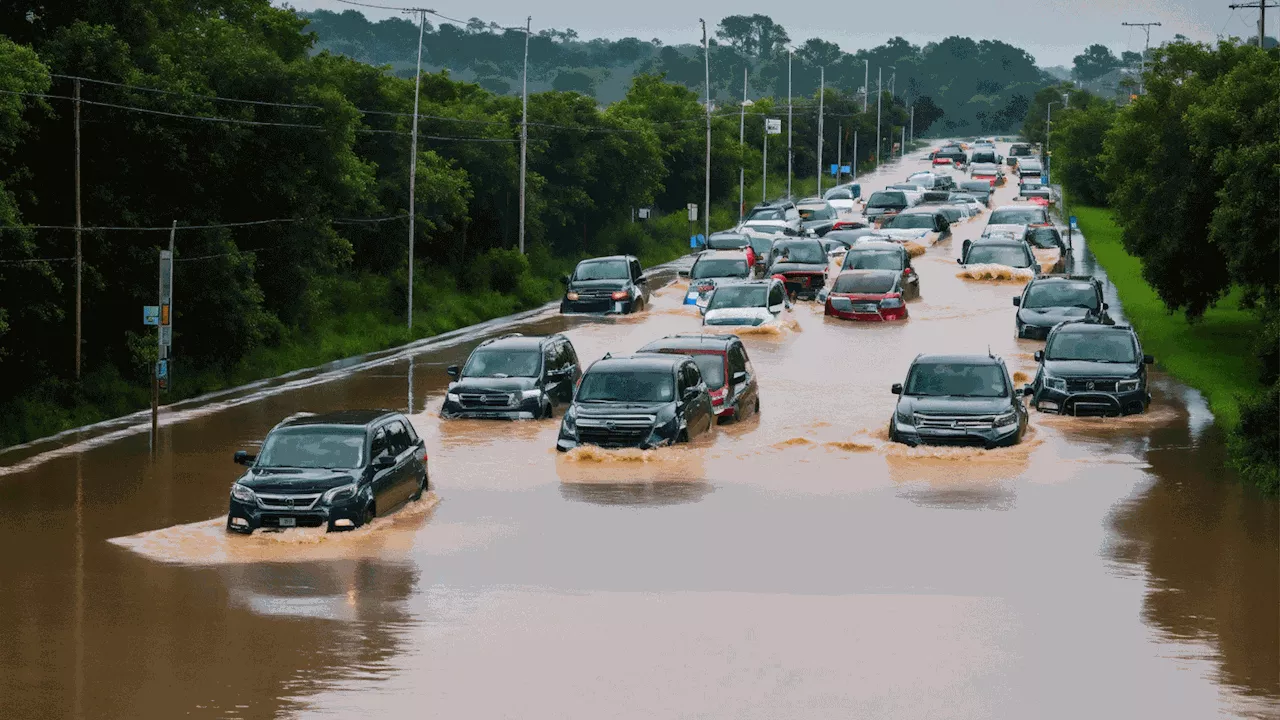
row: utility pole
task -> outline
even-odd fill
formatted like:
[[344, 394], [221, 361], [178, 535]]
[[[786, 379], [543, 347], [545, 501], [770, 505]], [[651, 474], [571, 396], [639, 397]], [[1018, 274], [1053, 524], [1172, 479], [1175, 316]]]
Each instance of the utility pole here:
[[[745, 137], [745, 110], [747, 103], [747, 93], [748, 69], [744, 66], [744, 82], [743, 97], [740, 114], [740, 155], [745, 149], [744, 143]], [[743, 159], [740, 157], [740, 183], [739, 224], [743, 220], [745, 209], [745, 172]]]
[[914, 143], [914, 104], [910, 108], [910, 140]]
[[906, 142], [907, 128], [904, 126], [901, 131], [902, 140], [901, 141], [901, 146], [899, 156], [900, 159], [905, 156], [906, 146]]
[[175, 244], [177, 220], [173, 220], [169, 242], [169, 249], [160, 251], [159, 256], [158, 291], [159, 314], [157, 332], [157, 360], [152, 369], [151, 388], [151, 421], [150, 444], [153, 456], [158, 452], [158, 416], [160, 387], [162, 375], [167, 389], [171, 379], [170, 366], [173, 312], [172, 306], [173, 274], [173, 259]]
[[881, 116], [882, 92], [882, 68], [878, 68], [877, 97], [877, 120], [875, 161], [878, 168], [881, 160]]
[[1268, 7], [1273, 8], [1280, 7], [1280, 5], [1274, 4], [1268, 4], [1265, 0], [1261, 0], [1256, 3], [1230, 4], [1228, 7], [1232, 9], [1249, 9], [1256, 8], [1259, 10], [1258, 31], [1258, 47], [1263, 49], [1265, 36], [1265, 11]]
[[1049, 148], [1049, 143], [1051, 120], [1051, 109], [1054, 104], [1064, 104], [1057, 101], [1052, 101], [1047, 104], [1046, 111], [1046, 134], [1044, 146], [1045, 170], [1045, 176], [1049, 174], [1050, 153]]
[[419, 16], [419, 38], [415, 82], [415, 90], [411, 137], [409, 192], [409, 228], [408, 249], [407, 328], [412, 331], [413, 324], [414, 258], [415, 226], [416, 207], [415, 203], [418, 125], [422, 44], [426, 9], [411, 9], [406, 12], [416, 12]]
[[864, 80], [863, 93], [864, 97], [863, 106], [863, 112], [866, 113], [868, 108], [869, 80], [869, 59], [864, 59]]
[[75, 181], [75, 301], [76, 305], [75, 318], [75, 352], [74, 356], [75, 374], [77, 382], [81, 376], [82, 316], [82, 224], [81, 201], [81, 101], [81, 81], [78, 77], [74, 81], [74, 123], [75, 157], [74, 177]]
[[792, 179], [793, 173], [792, 164], [793, 160], [792, 139], [792, 111], [793, 107], [792, 92], [792, 61], [794, 50], [788, 46], [788, 118], [787, 171], [788, 175], [787, 184], [787, 197], [792, 198]]
[[837, 143], [837, 168], [836, 183], [837, 187], [842, 182], [842, 149], [843, 143], [842, 126], [842, 122], [838, 122]]
[[[1122, 26], [1137, 27], [1141, 27], [1145, 33], [1146, 40], [1144, 52], [1142, 56], [1139, 83], [1139, 94], [1144, 94], [1145, 82], [1145, 66], [1147, 55], [1149, 51], [1150, 29], [1153, 26], [1161, 26], [1161, 22], [1134, 23], [1125, 22], [1121, 22]], [[1266, 4], [1264, 0], [1259, 4]]]
[[820, 101], [818, 121], [817, 156], [817, 194], [821, 198], [823, 177], [822, 168], [823, 160], [824, 120], [825, 73], [825, 68], [820, 66]]
[[709, 236], [710, 199], [711, 145], [711, 101], [709, 77], [709, 46], [706, 31], [706, 24], [704, 19], [700, 19], [702, 30], [702, 41], [704, 48], [705, 80], [706, 86], [706, 147], [704, 213], [704, 237]]
[[855, 129], [853, 141], [853, 153], [851, 165], [851, 179], [856, 182], [857, 178], [858, 145], [858, 131]]
[[531, 27], [531, 16], [527, 16], [526, 37], [524, 51], [524, 65], [522, 77], [522, 110], [521, 133], [520, 162], [519, 219], [519, 252], [525, 255], [526, 182], [527, 166], [527, 138], [528, 116], [527, 71], [529, 42]]

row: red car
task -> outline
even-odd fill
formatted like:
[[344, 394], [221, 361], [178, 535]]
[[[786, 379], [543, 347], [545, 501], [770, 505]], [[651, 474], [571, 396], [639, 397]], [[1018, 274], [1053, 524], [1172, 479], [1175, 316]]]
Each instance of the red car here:
[[953, 163], [952, 159], [948, 157], [937, 156], [935, 155], [932, 160], [932, 164], [935, 166], [942, 165], [952, 165]]
[[824, 315], [850, 320], [869, 321], [880, 321], [903, 320], [909, 317], [901, 283], [903, 274], [893, 270], [849, 270], [838, 275], [826, 300]]

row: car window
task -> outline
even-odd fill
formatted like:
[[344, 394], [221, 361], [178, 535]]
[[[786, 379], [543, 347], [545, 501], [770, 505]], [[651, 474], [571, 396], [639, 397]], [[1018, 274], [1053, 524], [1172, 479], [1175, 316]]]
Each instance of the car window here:
[[632, 275], [632, 279], [638, 279], [642, 273], [642, 269], [640, 264], [637, 260], [633, 260], [630, 262]]
[[966, 264], [996, 264], [1019, 268], [1031, 267], [1031, 261], [1024, 247], [1003, 245], [976, 245], [971, 248], [966, 259]]
[[780, 284], [773, 284], [770, 289], [768, 303], [770, 307], [783, 304], [785, 300], [784, 287]]
[[710, 249], [737, 249], [745, 247], [749, 244], [746, 237], [734, 235], [718, 237], [714, 235], [708, 239], [707, 247]]
[[577, 365], [578, 361], [575, 350], [570, 341], [566, 339], [562, 344], [564, 360], [564, 363], [562, 367], [572, 368]]
[[745, 350], [741, 345], [734, 345], [729, 349], [728, 358], [729, 368], [731, 375], [746, 371], [746, 366], [747, 362]]
[[844, 267], [851, 270], [856, 269], [865, 269], [894, 270], [901, 271], [904, 267], [903, 261], [904, 253], [894, 250], [862, 250], [850, 252]]
[[394, 420], [386, 425], [387, 438], [391, 453], [397, 456], [409, 449], [412, 443], [403, 423], [398, 420]]
[[850, 272], [839, 275], [833, 284], [832, 292], [837, 293], [860, 294], [880, 294], [887, 293], [894, 289], [897, 275], [890, 273], [858, 273]]
[[586, 261], [579, 264], [575, 270], [573, 280], [623, 279], [627, 279], [630, 271], [627, 261], [623, 260], [609, 260], [607, 261]]
[[1043, 249], [1061, 249], [1061, 241], [1057, 230], [1053, 228], [1042, 227], [1040, 228], [1034, 228], [1029, 234], [1029, 240], [1035, 247]]
[[269, 435], [256, 462], [256, 467], [307, 468], [335, 468], [348, 469], [360, 467], [362, 463], [365, 434], [364, 428], [321, 428], [304, 426], [276, 430]]
[[918, 214], [899, 214], [883, 225], [884, 228], [893, 229], [926, 229], [931, 230], [935, 229], [935, 221], [933, 215]]
[[703, 354], [692, 355], [701, 377], [712, 390], [720, 388], [726, 384], [724, 369], [725, 359], [721, 354]]
[[376, 430], [373, 437], [370, 448], [370, 457], [374, 459], [391, 452], [389, 436], [385, 427], [381, 427]]
[[793, 242], [783, 246], [778, 261], [785, 262], [808, 264], [821, 264], [827, 262], [826, 254], [821, 244], [816, 241], [809, 242]]
[[669, 369], [657, 370], [645, 370], [614, 369], [588, 371], [583, 378], [574, 402], [624, 402], [647, 403], [670, 402], [674, 397], [674, 382]]
[[1033, 284], [1028, 289], [1021, 306], [1031, 309], [1055, 307], [1076, 307], [1094, 310], [1099, 308], [1098, 292], [1090, 282], [1046, 282]]
[[1092, 361], [1129, 363], [1137, 361], [1136, 345], [1131, 335], [1121, 332], [1065, 332], [1061, 331], [1055, 333], [1046, 347], [1045, 356], [1046, 360], [1088, 360]]
[[545, 347], [543, 352], [544, 358], [543, 365], [545, 373], [550, 373], [560, 367], [557, 349], [557, 343], [548, 343]]
[[708, 303], [708, 309], [713, 310], [727, 308], [752, 308], [765, 306], [766, 289], [759, 285], [726, 285], [716, 289]]
[[702, 374], [697, 363], [688, 363], [683, 366], [686, 379], [687, 387], [692, 388], [698, 387], [703, 381]]
[[700, 258], [691, 269], [690, 276], [693, 279], [733, 277], [745, 276], [750, 270], [744, 255], [740, 258]]
[[462, 371], [463, 377], [538, 377], [541, 357], [536, 350], [509, 350], [481, 348], [472, 353]]
[[1004, 397], [1008, 392], [1004, 370], [999, 365], [956, 363], [922, 363], [913, 364], [904, 391], [909, 395], [934, 396], [983, 397]]

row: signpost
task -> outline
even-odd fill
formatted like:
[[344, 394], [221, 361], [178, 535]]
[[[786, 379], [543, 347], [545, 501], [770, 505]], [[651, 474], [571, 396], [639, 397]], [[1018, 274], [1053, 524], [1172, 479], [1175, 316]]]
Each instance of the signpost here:
[[765, 118], [765, 133], [763, 141], [762, 182], [762, 202], [767, 202], [767, 161], [768, 135], [774, 135], [781, 134], [782, 130], [780, 118]]
[[160, 306], [143, 306], [143, 322], [145, 326], [160, 326]]
[[[171, 229], [169, 249], [159, 251], [159, 271], [158, 306], [144, 306], [144, 324], [158, 326], [158, 348], [157, 361], [153, 371], [151, 401], [151, 448], [153, 453], [157, 452], [159, 394], [161, 390], [168, 391], [170, 384], [170, 363], [172, 339], [172, 324], [173, 254], [177, 223], [175, 220]], [[153, 308], [157, 311], [154, 316], [149, 313]], [[155, 323], [150, 321], [151, 316], [155, 318]]]

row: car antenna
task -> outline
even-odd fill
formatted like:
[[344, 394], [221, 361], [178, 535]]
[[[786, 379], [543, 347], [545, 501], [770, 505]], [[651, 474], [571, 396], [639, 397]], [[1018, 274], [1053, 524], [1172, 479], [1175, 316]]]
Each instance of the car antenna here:
[[994, 359], [994, 356], [995, 357], [991, 350], [991, 346], [989, 344], [988, 346], [988, 357]]

